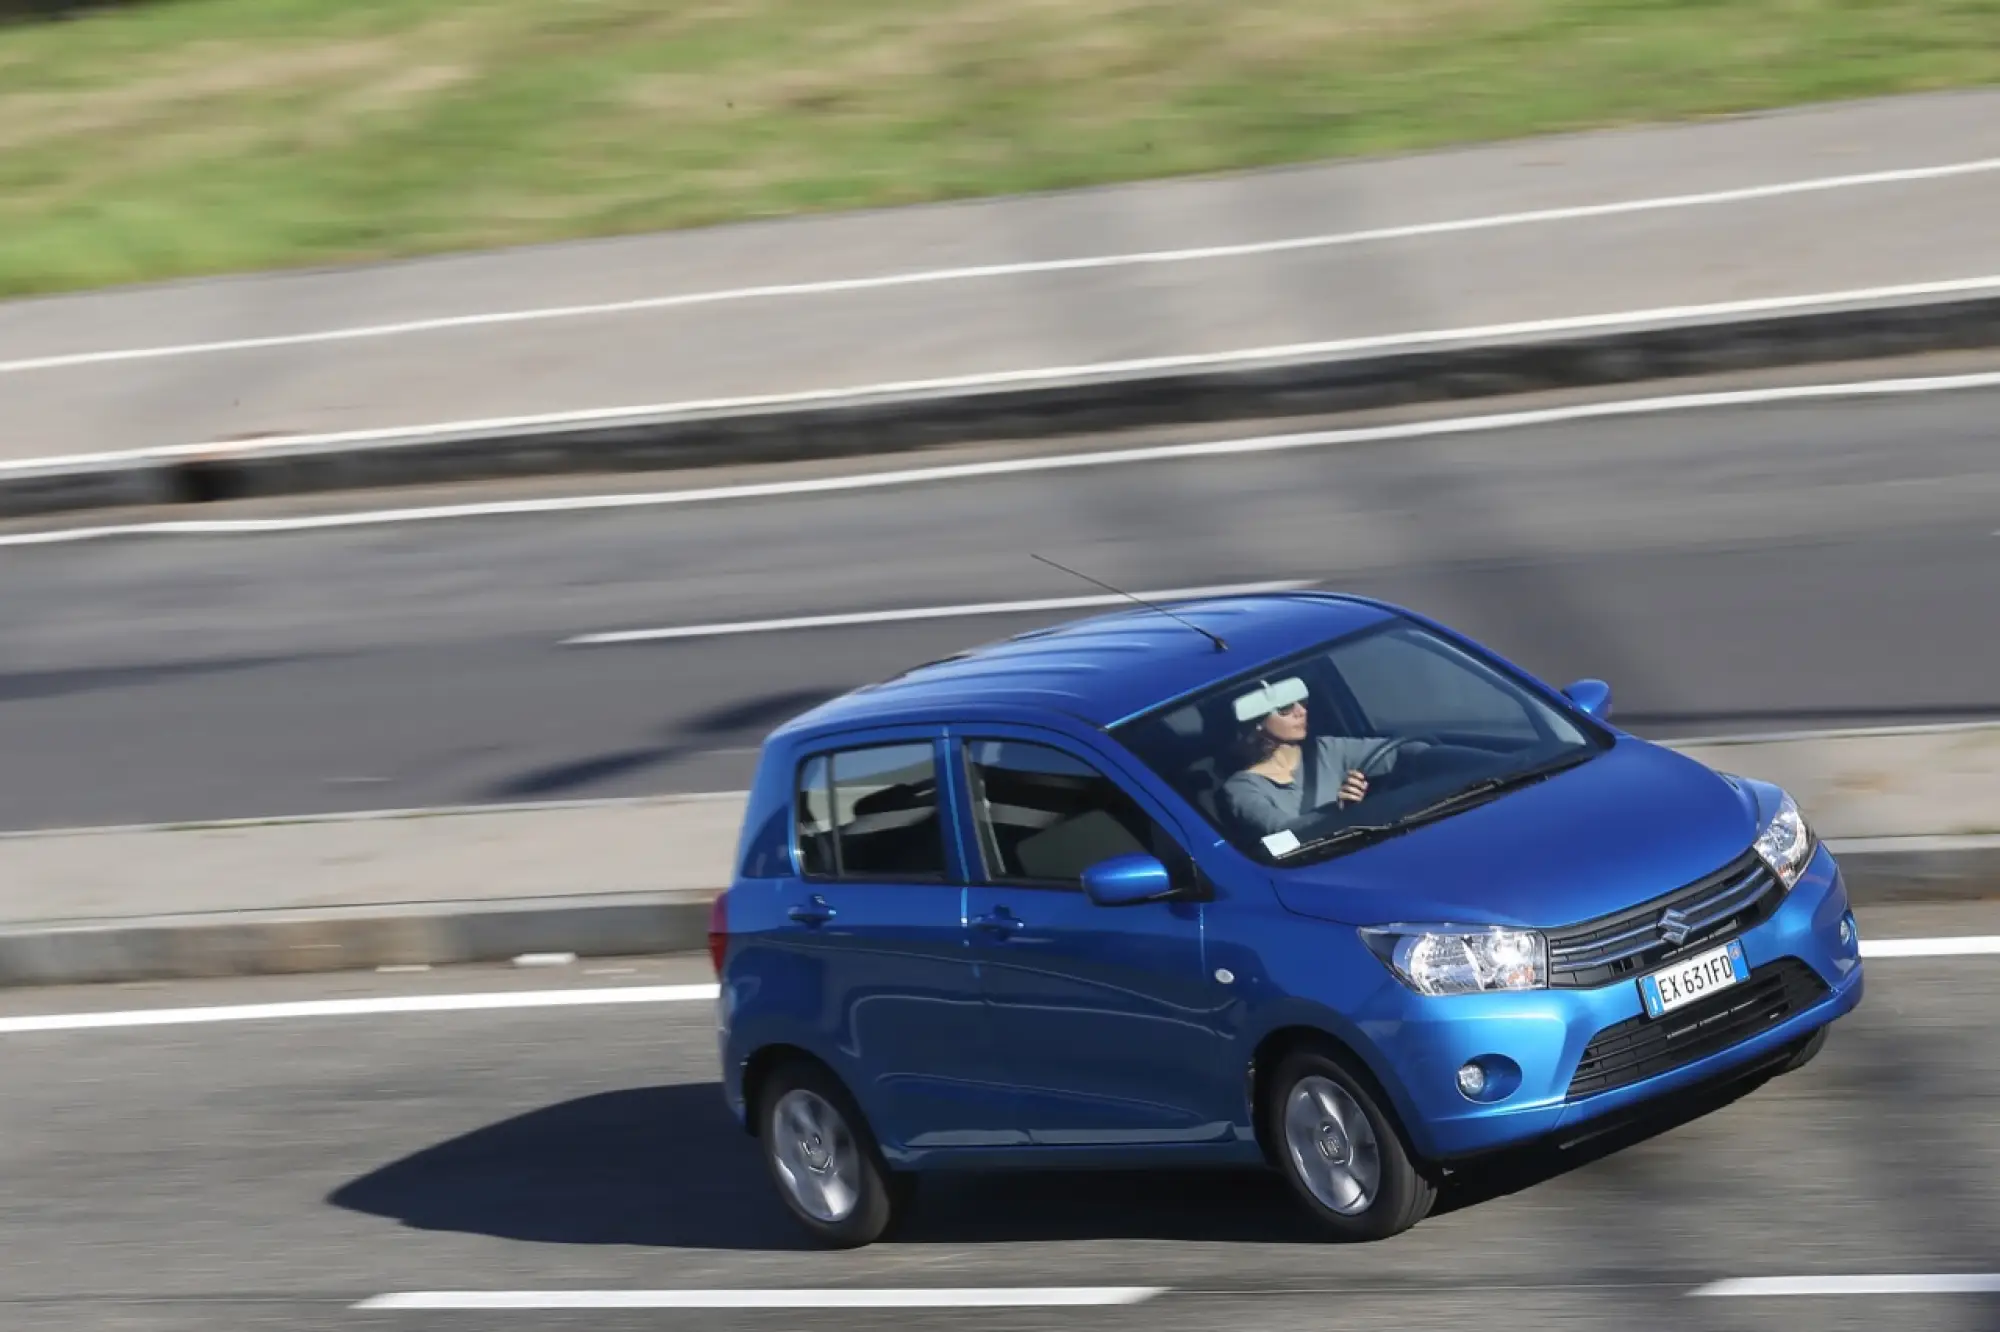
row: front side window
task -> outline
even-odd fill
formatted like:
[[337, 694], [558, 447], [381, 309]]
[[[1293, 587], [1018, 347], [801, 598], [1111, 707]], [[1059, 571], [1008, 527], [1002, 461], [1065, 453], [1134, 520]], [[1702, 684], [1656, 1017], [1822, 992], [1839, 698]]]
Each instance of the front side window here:
[[1041, 744], [1011, 740], [972, 739], [965, 746], [970, 794], [986, 876], [990, 881], [1079, 888], [1084, 870], [1111, 857], [1134, 853], [1152, 854], [1173, 865], [1175, 847], [1167, 833], [1116, 783], [1089, 764], [1061, 750]]
[[1398, 619], [1267, 665], [1119, 727], [1115, 736], [1202, 812], [1236, 848], [1275, 864], [1303, 864], [1450, 814], [1588, 759], [1609, 745], [1608, 735], [1544, 701], [1535, 691], [1419, 625]]
[[800, 867], [806, 876], [820, 878], [938, 881], [946, 877], [946, 857], [939, 811], [934, 749], [928, 741], [860, 747], [810, 758], [801, 767], [796, 801]]

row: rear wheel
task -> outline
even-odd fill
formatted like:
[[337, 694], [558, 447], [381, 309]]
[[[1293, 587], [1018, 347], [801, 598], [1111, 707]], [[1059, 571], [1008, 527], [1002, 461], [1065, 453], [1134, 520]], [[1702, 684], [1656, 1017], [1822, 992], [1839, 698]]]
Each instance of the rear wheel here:
[[1427, 1215], [1436, 1198], [1436, 1186], [1414, 1163], [1387, 1108], [1366, 1084], [1330, 1055], [1310, 1048], [1288, 1055], [1275, 1074], [1264, 1114], [1280, 1167], [1297, 1197], [1331, 1239], [1359, 1242], [1387, 1238], [1410, 1228]]
[[760, 1097], [759, 1138], [768, 1170], [785, 1205], [797, 1221], [824, 1246], [842, 1248], [865, 1246], [890, 1233], [914, 1201], [915, 1177], [890, 1170], [857, 1105], [836, 1077], [818, 1064], [798, 1060], [773, 1071], [766, 1080]]

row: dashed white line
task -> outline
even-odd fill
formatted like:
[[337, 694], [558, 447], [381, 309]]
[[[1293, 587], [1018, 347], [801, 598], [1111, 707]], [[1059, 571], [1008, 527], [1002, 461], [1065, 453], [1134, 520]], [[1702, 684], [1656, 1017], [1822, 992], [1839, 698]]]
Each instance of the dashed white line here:
[[2000, 1273], [1965, 1273], [1957, 1274], [1907, 1274], [1800, 1276], [1727, 1279], [1714, 1282], [1690, 1292], [1691, 1296], [1718, 1298], [1831, 1296], [1971, 1294], [2000, 1294]]
[[1474, 433], [1697, 410], [2000, 388], [2000, 372], [1983, 373], [1776, 387], [1630, 399], [1368, 427], [1336, 429], [1071, 454], [1004, 459], [795, 480], [666, 491], [542, 498], [256, 519], [172, 520], [0, 534], [0, 548], [63, 544], [116, 537], [256, 535], [464, 519], [626, 509], [877, 490], [923, 484]]
[[[145, 1027], [429, 1013], [715, 1001], [720, 986], [710, 983], [362, 998], [94, 1012], [0, 1016], [0, 1035]], [[1871, 939], [1864, 936], [1860, 950], [1866, 959], [2000, 956], [2000, 936]]]
[[1163, 1287], [937, 1288], [711, 1289], [487, 1291], [439, 1291], [386, 1294], [362, 1301], [351, 1307], [368, 1310], [513, 1311], [637, 1309], [853, 1309], [1095, 1307], [1138, 1304], [1165, 1292]]
[[[652, 641], [714, 637], [900, 622], [1016, 614], [1133, 604], [1129, 598], [1111, 595], [1081, 595], [1072, 597], [909, 608], [752, 621], [729, 622], [585, 634], [562, 640], [564, 646], [596, 646]], [[1207, 597], [1296, 590], [1314, 585], [1310, 581], [1295, 580], [1145, 591], [1133, 595], [1147, 601], [1164, 602]]]
[[1927, 166], [1806, 179], [1756, 186], [1541, 209], [1250, 242], [923, 270], [891, 274], [733, 288], [623, 300], [474, 313], [273, 335], [51, 355], [0, 361], [0, 373], [22, 373], [123, 362], [206, 355], [544, 321], [601, 317], [722, 303], [845, 294], [906, 286], [967, 282], [1078, 271], [1205, 262], [1649, 212], [1708, 207], [1817, 192], [1912, 183], [2000, 171], [2000, 157]]

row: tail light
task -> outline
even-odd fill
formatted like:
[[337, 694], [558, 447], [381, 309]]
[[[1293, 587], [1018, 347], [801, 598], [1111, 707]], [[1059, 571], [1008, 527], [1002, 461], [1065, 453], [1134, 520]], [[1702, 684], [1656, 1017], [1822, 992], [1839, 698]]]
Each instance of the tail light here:
[[726, 892], [717, 894], [711, 904], [707, 939], [712, 968], [719, 980], [722, 973], [728, 939]]

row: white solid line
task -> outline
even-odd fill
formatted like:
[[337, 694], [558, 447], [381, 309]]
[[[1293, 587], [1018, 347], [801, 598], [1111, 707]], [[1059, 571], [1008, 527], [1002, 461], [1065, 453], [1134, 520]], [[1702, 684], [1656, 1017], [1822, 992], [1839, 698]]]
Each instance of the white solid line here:
[[1929, 723], [1912, 723], [1763, 732], [1721, 733], [1673, 737], [1668, 743], [1677, 746], [1725, 747], [1723, 746], [1942, 735], [1990, 731], [2000, 727], [2000, 720], [1983, 720]]
[[1951, 937], [1872, 939], [1864, 937], [1861, 943], [1861, 955], [1867, 959], [1890, 958], [1934, 958], [1958, 956], [1985, 956], [2000, 955], [2000, 936], [1961, 936]]
[[376, 809], [115, 825], [73, 825], [0, 832], [0, 842], [21, 840], [285, 827], [289, 825], [332, 824], [524, 814], [736, 801], [747, 799], [747, 791], [726, 791], [505, 803]]
[[1857, 1295], [2000, 1294], [2000, 1273], [1968, 1273], [1964, 1274], [1898, 1274], [1839, 1276], [1804, 1276], [1732, 1279], [1713, 1282], [1689, 1293], [1695, 1297], [1763, 1297]]
[[1006, 459], [797, 480], [668, 491], [485, 502], [262, 519], [174, 520], [0, 535], [0, 548], [63, 544], [116, 537], [256, 535], [473, 518], [626, 509], [875, 490], [930, 483], [1474, 433], [1682, 411], [1993, 388], [2000, 387], [2000, 371], [1969, 374], [1737, 390], [1601, 402], [1477, 416], [1073, 454]]
[[0, 373], [14, 373], [366, 339], [531, 322], [609, 316], [731, 302], [842, 294], [906, 286], [950, 283], [1111, 268], [1205, 262], [1647, 212], [1696, 208], [1824, 191], [1935, 180], [2000, 170], [2000, 157], [1931, 166], [1806, 179], [1767, 185], [1543, 209], [1252, 242], [912, 271], [904, 273], [714, 290], [625, 300], [455, 315], [287, 334], [40, 356], [0, 362]]
[[[37, 1015], [0, 1016], [0, 1035], [47, 1032], [400, 1014], [714, 1001], [719, 995], [719, 985], [711, 983], [390, 997]], [[1864, 958], [1933, 958], [2000, 955], [2000, 936], [1864, 939], [1860, 947]]]
[[986, 372], [820, 390], [809, 390], [335, 432], [278, 436], [252, 441], [209, 441], [92, 453], [0, 461], [0, 473], [71, 475], [79, 469], [115, 468], [192, 458], [248, 458], [371, 447], [386, 449], [412, 447], [437, 438], [573, 429], [580, 426], [802, 406], [834, 406], [926, 394], [975, 392], [1059, 381], [1092, 381], [1165, 371], [1192, 370], [1469, 342], [1811, 308], [2000, 290], [2000, 274], [1968, 278], [1696, 305], [1675, 306], [1239, 349], [1231, 352], [1181, 354], [1116, 361]]
[[1716, 303], [1624, 311], [1240, 349], [1231, 352], [1186, 354], [970, 374], [846, 387], [432, 423], [426, 425], [278, 436], [252, 441], [213, 441], [81, 454], [0, 461], [0, 474], [69, 474], [80, 468], [112, 468], [189, 458], [247, 458], [370, 446], [388, 449], [411, 447], [438, 438], [506, 432], [519, 434], [650, 419], [816, 405], [842, 405], [916, 395], [994, 390], [1057, 381], [1109, 379], [1165, 371], [1193, 370], [1518, 337], [1852, 304], [2000, 290], [2000, 274], [1978, 277]]
[[357, 1309], [457, 1311], [612, 1309], [810, 1309], [1088, 1307], [1138, 1304], [1165, 1292], [1162, 1287], [1047, 1287], [1021, 1288], [862, 1289], [856, 1288], [792, 1289], [465, 1291], [409, 1292], [377, 1296], [351, 1306]]
[[[1071, 597], [871, 611], [755, 621], [732, 622], [587, 634], [562, 640], [562, 645], [594, 646], [649, 641], [711, 637], [935, 619], [946, 619], [1132, 604], [1129, 598], [1111, 595], [1082, 595]], [[1293, 591], [1314, 585], [1309, 580], [1282, 581], [1146, 591], [1134, 594], [1144, 600], [1158, 602], [1268, 592]]]
[[503, 992], [368, 998], [0, 1017], [0, 1034], [7, 1034], [315, 1018], [602, 1005], [690, 1002], [716, 999], [720, 989], [715, 983], [635, 987]]

